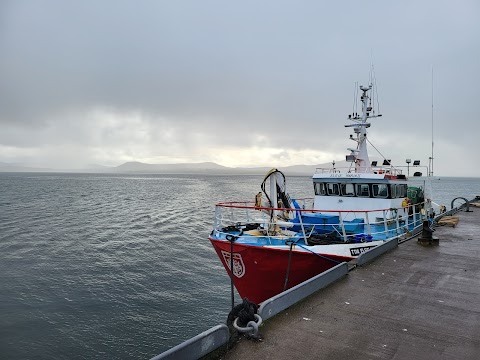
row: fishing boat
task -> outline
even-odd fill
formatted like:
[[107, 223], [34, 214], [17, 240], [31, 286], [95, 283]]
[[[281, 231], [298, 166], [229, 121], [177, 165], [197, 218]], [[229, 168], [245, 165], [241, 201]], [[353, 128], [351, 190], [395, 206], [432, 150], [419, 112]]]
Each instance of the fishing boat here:
[[[333, 267], [342, 262], [353, 260], [363, 253], [387, 241], [404, 238], [420, 227], [424, 220], [434, 218], [434, 210], [431, 200], [425, 193], [427, 179], [419, 186], [409, 186], [409, 179], [402, 166], [395, 166], [385, 157], [382, 162], [370, 161], [367, 146], [370, 142], [367, 136], [367, 129], [371, 126], [370, 119], [382, 116], [373, 109], [370, 92], [374, 86], [360, 86], [361, 114], [353, 113], [348, 116], [350, 123], [345, 126], [354, 130], [350, 138], [356, 145], [348, 150], [345, 167], [336, 167], [334, 161], [331, 167], [317, 169], [313, 178], [314, 199], [292, 199], [286, 189], [286, 178], [280, 170], [273, 169], [266, 175], [260, 186], [261, 190], [252, 201], [216, 203], [214, 228], [209, 238], [217, 254], [241, 297], [249, 299], [257, 304]], [[417, 167], [421, 164], [417, 159], [413, 165]]]

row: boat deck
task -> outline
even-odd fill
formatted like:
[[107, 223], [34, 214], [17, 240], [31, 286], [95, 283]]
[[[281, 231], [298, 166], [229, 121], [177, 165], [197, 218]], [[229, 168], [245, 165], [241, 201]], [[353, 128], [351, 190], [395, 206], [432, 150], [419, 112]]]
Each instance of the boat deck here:
[[243, 339], [232, 349], [220, 357], [225, 360], [238, 359], [429, 359], [480, 359], [480, 209], [474, 207], [473, 212], [459, 212], [460, 223], [454, 227], [437, 227], [434, 235], [439, 238], [439, 246], [422, 246], [414, 239], [401, 244], [397, 248], [362, 267], [357, 267], [342, 279], [268, 320], [259, 330], [263, 337], [262, 343]]

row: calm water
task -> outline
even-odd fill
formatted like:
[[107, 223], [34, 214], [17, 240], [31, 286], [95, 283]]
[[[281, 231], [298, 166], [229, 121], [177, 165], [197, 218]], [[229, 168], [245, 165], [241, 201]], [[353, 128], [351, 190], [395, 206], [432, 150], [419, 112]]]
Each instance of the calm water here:
[[[263, 178], [258, 176], [125, 175], [59, 174], [16, 174], [0, 173], [0, 359], [147, 359], [215, 325], [225, 322], [230, 307], [229, 280], [208, 240], [216, 202], [228, 200], [253, 200]], [[433, 182], [435, 201], [449, 206], [455, 196], [470, 198], [480, 194], [480, 179], [466, 178], [442, 178]], [[289, 177], [286, 184], [291, 195], [298, 197], [312, 197], [312, 186], [310, 177]]]

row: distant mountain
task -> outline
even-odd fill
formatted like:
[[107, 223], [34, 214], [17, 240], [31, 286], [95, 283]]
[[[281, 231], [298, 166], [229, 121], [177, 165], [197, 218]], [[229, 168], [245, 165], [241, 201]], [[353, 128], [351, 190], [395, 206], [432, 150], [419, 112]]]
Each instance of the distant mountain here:
[[25, 166], [18, 164], [12, 163], [8, 163], [0, 162], [0, 172], [50, 172], [55, 170], [48, 168], [38, 168]]
[[111, 167], [111, 171], [116, 172], [135, 172], [158, 173], [207, 173], [213, 171], [217, 171], [223, 172], [230, 168], [222, 166], [212, 162], [194, 163], [168, 164], [152, 164], [137, 162], [127, 162], [123, 164], [112, 168]]
[[[245, 168], [239, 167], [233, 168], [220, 165], [213, 162], [191, 163], [163, 164], [153, 164], [138, 162], [127, 162], [118, 166], [112, 167], [92, 164], [83, 169], [62, 169], [40, 168], [28, 167], [18, 164], [0, 163], [0, 172], [66, 172], [79, 173], [83, 172], [90, 173], [133, 173], [188, 174], [235, 175], [264, 175], [273, 167], [253, 167]], [[317, 168], [332, 168], [332, 163], [312, 165], [297, 165], [281, 167], [276, 167], [288, 176], [310, 176], [314, 174]], [[343, 161], [336, 163], [336, 167], [343, 167], [351, 165]]]
[[[111, 169], [111, 171], [118, 173], [166, 173], [205, 174], [226, 175], [230, 174], [255, 175], [264, 175], [273, 167], [250, 167], [246, 168], [240, 167], [234, 168], [223, 166], [212, 162], [173, 164], [150, 164], [138, 162], [128, 162]], [[287, 175], [312, 175], [315, 171], [317, 167], [331, 167], [331, 164], [325, 164], [321, 165], [298, 165], [282, 167], [277, 167]]]
[[96, 164], [88, 164], [86, 168], [84, 169], [93, 170], [98, 170], [102, 171], [107, 170], [111, 170], [112, 167], [111, 166], [107, 166]]

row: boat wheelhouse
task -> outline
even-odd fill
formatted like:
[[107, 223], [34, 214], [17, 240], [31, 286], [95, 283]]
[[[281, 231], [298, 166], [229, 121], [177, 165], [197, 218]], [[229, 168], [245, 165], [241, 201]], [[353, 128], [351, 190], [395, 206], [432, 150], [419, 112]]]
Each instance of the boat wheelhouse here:
[[[353, 209], [364, 210], [369, 210], [368, 217], [363, 219], [372, 222], [384, 219], [384, 217], [391, 218], [396, 216], [399, 208], [401, 215], [407, 215], [408, 211], [405, 200], [408, 194], [408, 183], [404, 176], [398, 177], [394, 175], [346, 173], [342, 173], [335, 170], [322, 169], [313, 176], [313, 182], [315, 195], [314, 208], [316, 210], [326, 209], [333, 210], [349, 210]], [[380, 209], [392, 209], [385, 213], [378, 211], [372, 211]]]

